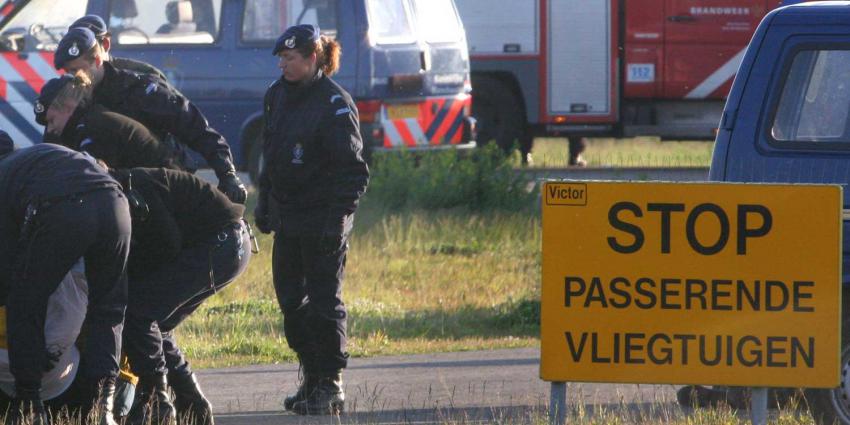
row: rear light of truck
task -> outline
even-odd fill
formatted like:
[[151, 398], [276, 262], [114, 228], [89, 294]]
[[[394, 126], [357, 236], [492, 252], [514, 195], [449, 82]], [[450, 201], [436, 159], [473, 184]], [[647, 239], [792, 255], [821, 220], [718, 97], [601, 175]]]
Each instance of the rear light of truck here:
[[379, 121], [381, 110], [381, 100], [365, 100], [363, 101], [357, 101], [356, 105], [358, 109], [360, 121], [366, 123], [374, 123]]

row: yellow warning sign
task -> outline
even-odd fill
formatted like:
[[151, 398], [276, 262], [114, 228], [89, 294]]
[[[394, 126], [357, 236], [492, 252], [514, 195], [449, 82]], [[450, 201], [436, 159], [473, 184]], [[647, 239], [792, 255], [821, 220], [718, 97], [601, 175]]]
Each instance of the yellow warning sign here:
[[757, 184], [697, 183], [550, 182], [543, 186], [543, 270], [541, 324], [541, 379], [552, 381], [707, 384], [744, 386], [835, 387], [839, 382], [841, 280], [842, 196], [841, 186]]

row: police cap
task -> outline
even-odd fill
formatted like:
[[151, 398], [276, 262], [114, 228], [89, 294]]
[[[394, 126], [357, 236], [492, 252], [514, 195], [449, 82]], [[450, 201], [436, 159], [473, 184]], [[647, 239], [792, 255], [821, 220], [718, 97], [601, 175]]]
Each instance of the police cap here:
[[6, 155], [14, 150], [14, 142], [6, 131], [0, 130], [0, 156]]
[[62, 38], [58, 45], [54, 58], [54, 65], [56, 69], [61, 69], [67, 63], [80, 57], [91, 49], [97, 43], [95, 34], [88, 28], [77, 27], [69, 29], [68, 33]]
[[68, 73], [60, 77], [52, 79], [45, 83], [38, 98], [36, 100], [34, 107], [36, 122], [44, 126], [47, 126], [46, 115], [48, 109], [55, 99], [58, 94], [65, 85], [73, 81], [74, 77]]
[[94, 33], [96, 37], [102, 37], [108, 33], [108, 29], [104, 19], [97, 15], [87, 15], [78, 19], [69, 26], [69, 29], [78, 28], [88, 28]]
[[295, 49], [304, 46], [305, 44], [314, 42], [320, 40], [320, 31], [319, 26], [307, 24], [302, 24], [289, 27], [276, 41], [272, 54], [277, 56], [283, 49]]

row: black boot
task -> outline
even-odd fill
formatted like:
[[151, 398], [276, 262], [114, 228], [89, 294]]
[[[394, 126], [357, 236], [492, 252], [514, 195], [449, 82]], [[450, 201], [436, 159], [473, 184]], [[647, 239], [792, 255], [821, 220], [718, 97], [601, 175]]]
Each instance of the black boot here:
[[176, 424], [176, 415], [174, 406], [171, 401], [167, 391], [167, 380], [165, 375], [149, 375], [140, 377], [134, 403], [129, 413], [127, 423], [131, 425], [169, 425]]
[[176, 373], [169, 373], [168, 380], [170, 386], [174, 394], [174, 405], [181, 424], [190, 425], [214, 425], [212, 406], [201, 390], [200, 386], [194, 373], [190, 372], [184, 374]]
[[285, 410], [292, 410], [295, 403], [306, 400], [308, 394], [310, 394], [315, 388], [318, 380], [316, 374], [310, 372], [305, 369], [302, 369], [301, 381], [295, 394], [288, 396], [284, 399], [284, 406]]
[[297, 413], [303, 415], [340, 415], [344, 410], [344, 393], [342, 387], [342, 376], [341, 371], [330, 375], [318, 376], [315, 387], [307, 396], [305, 400], [294, 403], [292, 410]]

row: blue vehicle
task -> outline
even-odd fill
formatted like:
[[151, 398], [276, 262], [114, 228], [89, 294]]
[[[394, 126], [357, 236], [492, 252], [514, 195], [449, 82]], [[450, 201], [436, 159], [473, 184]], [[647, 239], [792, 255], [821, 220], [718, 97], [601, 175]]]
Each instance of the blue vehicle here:
[[843, 270], [841, 381], [840, 387], [832, 390], [806, 390], [807, 400], [818, 424], [850, 424], [850, 285], [850, 240], [848, 236], [850, 197], [846, 197], [850, 176], [850, 2], [843, 1], [805, 3], [781, 8], [768, 14], [757, 29], [742, 62], [726, 104], [717, 138], [710, 171], [710, 180], [740, 182], [821, 183], [839, 184], [844, 187]]
[[317, 24], [324, 34], [339, 40], [343, 50], [341, 69], [334, 79], [350, 92], [358, 104], [366, 152], [396, 148], [421, 149], [474, 146], [474, 121], [470, 117], [469, 60], [465, 33], [453, 0], [60, 0], [16, 0], [0, 4], [0, 72], [0, 127], [10, 132], [20, 145], [41, 141], [42, 128], [35, 124], [31, 106], [44, 81], [57, 75], [52, 66], [52, 52], [72, 21], [86, 14], [98, 14], [106, 19], [112, 38], [111, 55], [146, 61], [163, 70], [170, 82], [202, 109], [212, 125], [227, 138], [239, 167], [256, 173], [260, 162], [260, 136], [263, 96], [268, 85], [280, 76], [276, 58], [270, 54], [274, 42], [287, 26], [299, 23]]

